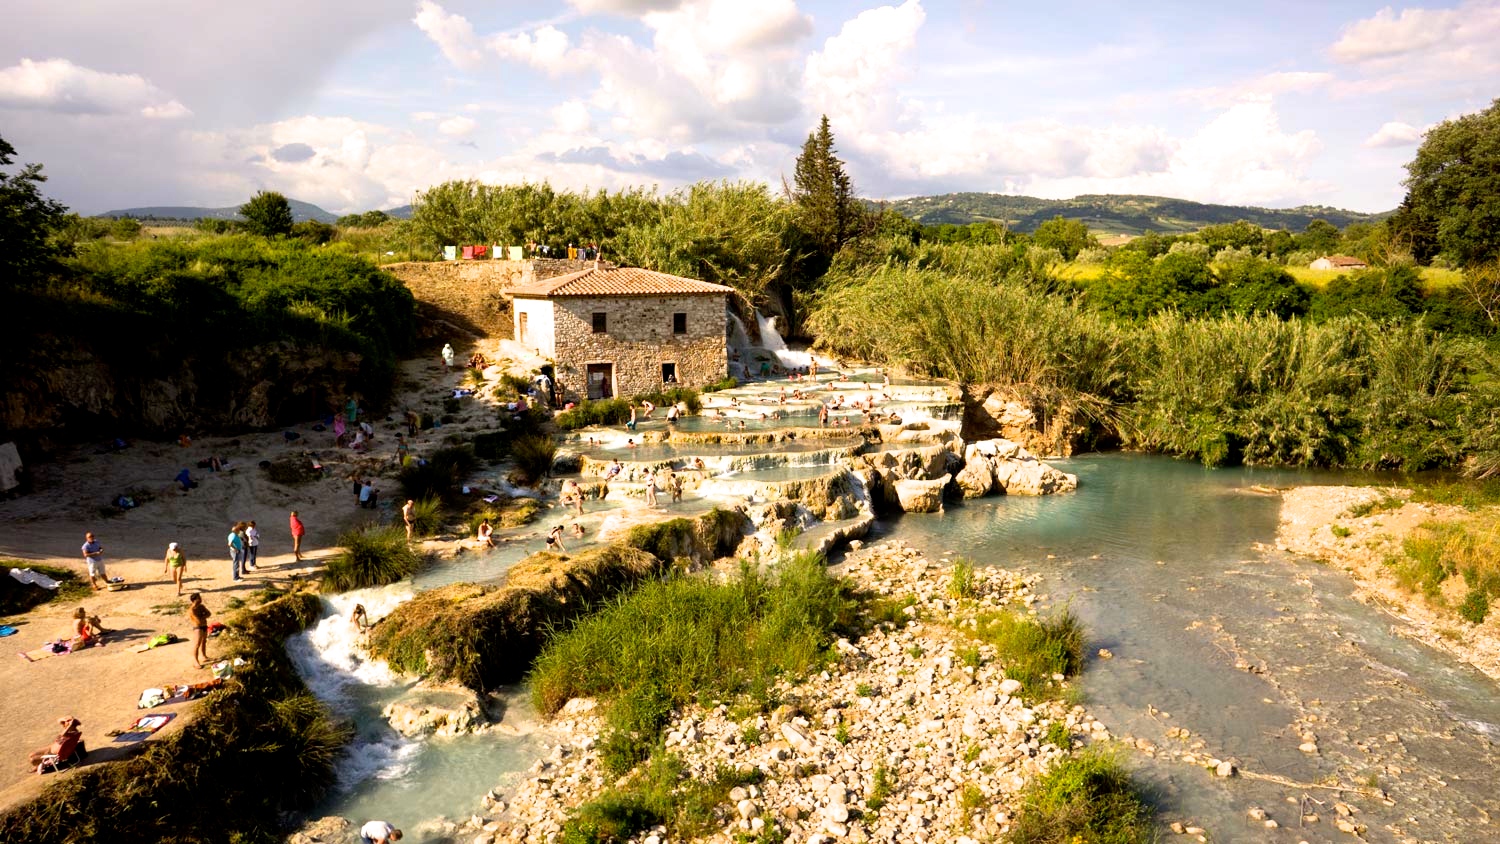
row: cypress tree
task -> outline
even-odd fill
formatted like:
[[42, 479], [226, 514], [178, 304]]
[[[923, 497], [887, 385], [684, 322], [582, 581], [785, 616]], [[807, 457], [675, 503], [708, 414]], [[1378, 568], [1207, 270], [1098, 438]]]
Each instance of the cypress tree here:
[[822, 253], [829, 257], [856, 234], [859, 215], [851, 180], [845, 171], [843, 161], [837, 157], [829, 121], [824, 114], [817, 129], [809, 135], [796, 162], [792, 198], [799, 212], [801, 225]]

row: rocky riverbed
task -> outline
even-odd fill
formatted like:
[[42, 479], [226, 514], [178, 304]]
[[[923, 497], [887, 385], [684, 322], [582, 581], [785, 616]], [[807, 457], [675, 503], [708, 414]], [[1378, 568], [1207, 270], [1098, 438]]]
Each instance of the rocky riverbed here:
[[[1009, 828], [1021, 789], [1067, 751], [1056, 745], [1109, 738], [1109, 731], [1079, 706], [1025, 700], [991, 650], [961, 632], [976, 614], [1005, 607], [1025, 609], [1038, 603], [1034, 579], [991, 567], [974, 570], [972, 596], [956, 602], [949, 594], [952, 567], [895, 542], [853, 550], [836, 571], [864, 589], [909, 604], [897, 613], [901, 621], [881, 623], [860, 639], [836, 641], [837, 662], [819, 675], [783, 685], [773, 695], [784, 703], [773, 712], [737, 717], [731, 702], [677, 712], [664, 732], [667, 751], [681, 759], [689, 778], [708, 781], [723, 766], [759, 771], [759, 783], [735, 788], [715, 811], [723, 827], [701, 840], [721, 843], [776, 827], [796, 842], [878, 841], [961, 842], [994, 839]], [[595, 752], [604, 726], [592, 699], [571, 701], [548, 728], [559, 738], [521, 780], [490, 791], [467, 820], [436, 819], [407, 828], [411, 840], [493, 842], [549, 841], [577, 806], [611, 786]], [[304, 831], [301, 842], [344, 840], [353, 827], [327, 818]], [[663, 827], [633, 838], [643, 844], [660, 844], [670, 839]]]
[[[1398, 622], [1393, 629], [1448, 653], [1500, 681], [1500, 613], [1494, 613], [1478, 626], [1461, 620], [1450, 610], [1462, 597], [1462, 590], [1442, 595], [1449, 608], [1439, 607], [1402, 589], [1384, 561], [1400, 552], [1403, 540], [1425, 523], [1458, 520], [1467, 514], [1460, 506], [1410, 502], [1411, 490], [1401, 488], [1317, 486], [1293, 488], [1284, 492], [1277, 544], [1282, 549], [1323, 560], [1348, 572], [1358, 586], [1357, 597], [1390, 613]], [[1447, 585], [1461, 590], [1464, 580], [1454, 576]]]

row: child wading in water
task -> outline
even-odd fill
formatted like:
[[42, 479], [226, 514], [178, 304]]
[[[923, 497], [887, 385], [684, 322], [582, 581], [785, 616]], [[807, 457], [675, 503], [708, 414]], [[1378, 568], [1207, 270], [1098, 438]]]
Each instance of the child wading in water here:
[[208, 620], [212, 613], [203, 603], [199, 593], [192, 593], [189, 598], [190, 602], [189, 614], [194, 628], [195, 638], [194, 659], [200, 669], [208, 664], [208, 657], [206, 651], [206, 645], [208, 626]]

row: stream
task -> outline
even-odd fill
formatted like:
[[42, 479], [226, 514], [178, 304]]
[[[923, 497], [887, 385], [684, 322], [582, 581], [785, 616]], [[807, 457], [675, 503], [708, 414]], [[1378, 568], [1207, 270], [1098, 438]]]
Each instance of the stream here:
[[[936, 559], [956, 559], [1040, 573], [1048, 607], [1070, 607], [1087, 625], [1090, 657], [1081, 682], [1087, 708], [1130, 746], [1128, 760], [1152, 794], [1162, 821], [1206, 828], [1212, 842], [1354, 840], [1335, 828], [1336, 800], [1351, 806], [1367, 841], [1500, 842], [1490, 816], [1500, 814], [1499, 702], [1496, 685], [1476, 671], [1399, 634], [1400, 620], [1351, 598], [1352, 584], [1339, 571], [1274, 550], [1280, 497], [1264, 487], [1365, 482], [1354, 475], [1257, 469], [1206, 470], [1195, 464], [1152, 456], [1112, 454], [1049, 462], [1081, 479], [1076, 493], [1040, 497], [1004, 496], [951, 504], [944, 513], [883, 518], [867, 540], [896, 539], [920, 548]], [[396, 736], [379, 713], [409, 685], [361, 659], [347, 613], [358, 600], [378, 619], [412, 591], [407, 584], [335, 597], [321, 625], [291, 640], [288, 648], [316, 694], [359, 725], [338, 794], [320, 813], [398, 821], [409, 828], [438, 815], [461, 821], [477, 810], [484, 792], [523, 772], [542, 755], [547, 733], [528, 706], [524, 689], [507, 690], [494, 700], [505, 712], [501, 727], [479, 736], [413, 741]], [[531, 540], [423, 574], [416, 589], [464, 579], [492, 580], [540, 543]], [[1244, 775], [1220, 780], [1202, 765], [1210, 757], [1233, 760]], [[824, 470], [791, 466], [765, 471], [778, 478]], [[1279, 828], [1246, 817], [1253, 806], [1264, 810]], [[1315, 787], [1329, 784], [1361, 787], [1369, 796]], [[552, 509], [540, 527], [570, 518]], [[688, 508], [705, 507], [710, 501], [689, 497]], [[683, 450], [716, 454], [714, 445]]]

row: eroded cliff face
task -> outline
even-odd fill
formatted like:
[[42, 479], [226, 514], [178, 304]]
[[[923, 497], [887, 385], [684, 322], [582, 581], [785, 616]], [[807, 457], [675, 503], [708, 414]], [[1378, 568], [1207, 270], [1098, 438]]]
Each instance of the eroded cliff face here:
[[1009, 440], [1032, 452], [1045, 456], [1070, 456], [1078, 450], [1095, 446], [1101, 434], [1082, 413], [1069, 406], [1052, 406], [1046, 401], [1010, 388], [991, 385], [973, 385], [965, 387], [963, 397], [964, 409], [962, 435], [968, 441], [996, 438]]
[[76, 439], [97, 436], [168, 435], [269, 427], [324, 414], [356, 390], [362, 379], [363, 354], [283, 341], [226, 352], [221, 348], [199, 348], [186, 357], [171, 357], [145, 339], [138, 347], [102, 351], [68, 336], [46, 336], [5, 365], [0, 375], [0, 439], [14, 437], [24, 441]]

